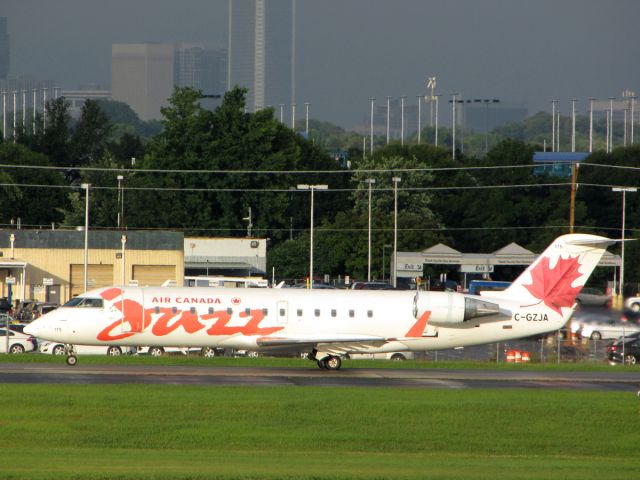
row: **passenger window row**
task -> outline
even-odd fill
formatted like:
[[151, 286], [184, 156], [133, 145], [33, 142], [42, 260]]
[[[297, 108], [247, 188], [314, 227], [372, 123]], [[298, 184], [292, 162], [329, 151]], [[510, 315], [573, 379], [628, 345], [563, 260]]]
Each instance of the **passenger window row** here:
[[[355, 310], [349, 308], [348, 313], [349, 318], [355, 318]], [[321, 309], [314, 309], [314, 317], [321, 317]], [[337, 317], [337, 309], [331, 309], [330, 314], [333, 318]], [[373, 310], [367, 310], [366, 313], [368, 318], [373, 318]], [[297, 309], [297, 316], [302, 318], [303, 314], [303, 309]]]
[[[349, 308], [348, 313], [349, 318], [355, 318], [355, 310]], [[313, 311], [315, 317], [321, 317], [321, 309], [314, 309]], [[280, 308], [278, 314], [282, 317], [286, 316], [286, 309]], [[330, 312], [331, 317], [334, 318], [338, 316], [336, 309], [331, 309]], [[367, 310], [366, 312], [367, 318], [373, 318], [373, 310]], [[303, 317], [303, 309], [297, 309], [297, 317]], [[161, 313], [161, 307], [156, 306], [154, 311], [157, 315]], [[245, 315], [251, 315], [251, 308], [245, 308], [244, 311]], [[212, 307], [208, 307], [208, 314], [213, 314], [216, 310]], [[233, 314], [233, 308], [227, 308], [225, 312], [229, 315]], [[196, 307], [190, 307], [190, 313], [195, 314], [197, 313]], [[262, 312], [265, 317], [268, 315], [268, 309], [263, 307]], [[178, 314], [178, 309], [174, 306], [171, 310], [174, 314]]]

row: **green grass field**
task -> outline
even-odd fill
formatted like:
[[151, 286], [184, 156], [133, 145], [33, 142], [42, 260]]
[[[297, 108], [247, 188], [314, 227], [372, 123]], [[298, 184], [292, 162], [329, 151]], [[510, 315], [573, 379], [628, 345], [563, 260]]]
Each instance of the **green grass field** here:
[[4, 453], [0, 468], [1, 479], [134, 479], [294, 479], [369, 479], [400, 478], [461, 479], [627, 479], [637, 477], [640, 466], [638, 447], [640, 436], [639, 399], [632, 393], [548, 390], [476, 390], [284, 387], [220, 387], [141, 385], [31, 385], [1, 384], [3, 406], [0, 410], [0, 447]]

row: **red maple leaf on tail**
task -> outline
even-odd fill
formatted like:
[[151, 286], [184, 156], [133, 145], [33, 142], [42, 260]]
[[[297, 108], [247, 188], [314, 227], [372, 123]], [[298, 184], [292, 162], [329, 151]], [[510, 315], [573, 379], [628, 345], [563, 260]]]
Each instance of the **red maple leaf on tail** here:
[[551, 269], [549, 257], [545, 257], [531, 270], [532, 280], [532, 285], [523, 285], [531, 294], [556, 312], [561, 314], [560, 307], [572, 307], [578, 294], [583, 286], [571, 287], [572, 282], [581, 276], [578, 270], [580, 266], [577, 256], [565, 259], [559, 258], [555, 268]]

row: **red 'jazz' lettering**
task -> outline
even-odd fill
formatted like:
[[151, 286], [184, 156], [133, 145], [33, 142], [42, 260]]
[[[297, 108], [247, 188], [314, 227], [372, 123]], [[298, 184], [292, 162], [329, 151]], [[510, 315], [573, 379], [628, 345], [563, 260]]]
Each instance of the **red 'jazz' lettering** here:
[[[203, 324], [199, 322], [197, 314], [186, 311], [182, 312], [179, 318], [172, 323], [169, 322], [177, 315], [170, 308], [164, 308], [160, 311], [164, 314], [157, 319], [152, 329], [152, 333], [157, 336], [164, 336], [174, 331], [181, 326], [188, 333], [194, 333], [204, 328]], [[146, 311], [150, 312], [153, 310], [148, 310]]]
[[[227, 326], [232, 316], [224, 309], [200, 316], [196, 313], [189, 310], [175, 310], [171, 308], [160, 308], [161, 316], [155, 320], [150, 332], [156, 336], [166, 336], [181, 327], [185, 332], [192, 334], [202, 330], [208, 326], [204, 322], [211, 320], [216, 320], [206, 331], [207, 336], [226, 336], [238, 334], [245, 335], [268, 335], [283, 329], [283, 327], [260, 327], [260, 323], [264, 320], [264, 312], [260, 309], [255, 309], [248, 312], [240, 312], [240, 318], [251, 318], [245, 325]], [[102, 330], [97, 336], [97, 340], [108, 341], [121, 340], [143, 331], [152, 324], [152, 314], [156, 312], [156, 308], [144, 310], [141, 304], [128, 298], [117, 302], [117, 297], [122, 295], [123, 291], [118, 288], [111, 288], [101, 293], [102, 297], [107, 300], [112, 301], [115, 308], [123, 313], [123, 318], [115, 321]], [[130, 331], [117, 333], [117, 328], [125, 323], [129, 324]]]

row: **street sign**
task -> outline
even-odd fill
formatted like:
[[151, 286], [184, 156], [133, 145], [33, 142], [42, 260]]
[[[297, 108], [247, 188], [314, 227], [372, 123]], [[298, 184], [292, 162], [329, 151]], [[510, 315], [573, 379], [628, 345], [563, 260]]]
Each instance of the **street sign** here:
[[464, 273], [494, 273], [494, 265], [480, 264], [482, 265], [461, 265], [460, 271]]
[[12, 276], [7, 276], [9, 277], [6, 277], [5, 283], [9, 285], [9, 284], [14, 285], [12, 284], [16, 284], [16, 278]]
[[53, 278], [45, 278], [47, 277], [43, 278], [43, 285], [46, 286], [52, 286], [54, 281]]

